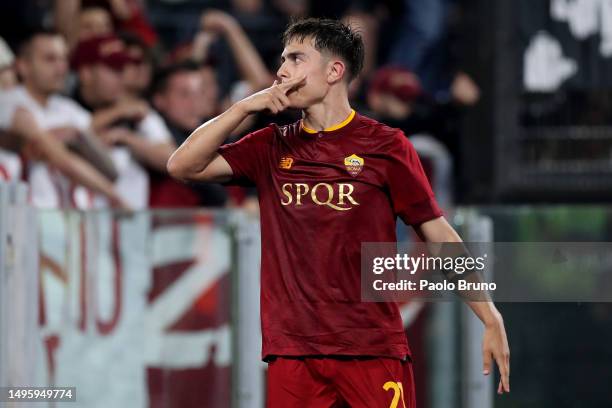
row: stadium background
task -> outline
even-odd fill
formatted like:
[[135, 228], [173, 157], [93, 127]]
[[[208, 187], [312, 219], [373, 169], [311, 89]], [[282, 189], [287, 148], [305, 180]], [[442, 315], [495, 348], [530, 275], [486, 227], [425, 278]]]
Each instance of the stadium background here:
[[[216, 90], [201, 114], [202, 120], [237, 99], [265, 86], [275, 72], [281, 47], [279, 37], [291, 14], [346, 18], [363, 30], [368, 56], [364, 74], [351, 94], [356, 109], [403, 129], [416, 146], [447, 216], [467, 240], [507, 242], [609, 241], [611, 220], [612, 132], [612, 0], [430, 0], [362, 1], [270, 0], [174, 0], [122, 1], [24, 0], [0, 5], [0, 35], [16, 53], [19, 42], [33, 28], [57, 26], [74, 48], [80, 39], [59, 17], [74, 5], [76, 23], [87, 9], [111, 15], [112, 32], [136, 36], [143, 51], [141, 62], [155, 71], [186, 59], [197, 59], [205, 88]], [[144, 165], [152, 186], [148, 205], [134, 212], [84, 205], [74, 198], [52, 208], [33, 208], [27, 173], [13, 178], [8, 168], [0, 176], [0, 264], [0, 386], [77, 386], [78, 407], [261, 407], [264, 401], [265, 365], [259, 362], [257, 279], [259, 239], [253, 190], [211, 191], [193, 188], [188, 206], [164, 175]], [[610, 303], [499, 303], [511, 346], [512, 393], [500, 397], [493, 394], [496, 381], [481, 376], [480, 325], [460, 303], [423, 304], [415, 301], [401, 306], [410, 344], [416, 356], [417, 398], [421, 407], [611, 407], [612, 319]], [[240, 27], [259, 58], [247, 73], [236, 58], [246, 53], [235, 27]], [[296, 119], [292, 113], [276, 118], [262, 115], [249, 125], [253, 128], [272, 120], [282, 124]], [[145, 91], [139, 97], [161, 114], [169, 128], [177, 127]], [[1, 70], [15, 69], [10, 51], [2, 49]], [[65, 94], [73, 95], [77, 75], [74, 69], [67, 77]], [[20, 154], [28, 167], [27, 148], [12, 150], [3, 142], [0, 152]], [[403, 241], [414, 239], [401, 224], [397, 229]], [[210, 9], [226, 12], [210, 23]], [[179, 143], [185, 132], [172, 132], [173, 143]], [[1, 132], [2, 142], [22, 136]]]

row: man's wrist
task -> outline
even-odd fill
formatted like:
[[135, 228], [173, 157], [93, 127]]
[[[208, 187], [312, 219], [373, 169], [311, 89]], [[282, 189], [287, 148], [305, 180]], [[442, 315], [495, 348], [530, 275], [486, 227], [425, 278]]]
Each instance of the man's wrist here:
[[503, 321], [501, 314], [497, 311], [495, 307], [491, 304], [491, 306], [492, 310], [484, 315], [482, 320], [485, 327], [495, 327], [500, 324], [499, 323]]
[[234, 110], [245, 118], [251, 114], [252, 113], [248, 108], [245, 103], [244, 99], [237, 102], [229, 108]]

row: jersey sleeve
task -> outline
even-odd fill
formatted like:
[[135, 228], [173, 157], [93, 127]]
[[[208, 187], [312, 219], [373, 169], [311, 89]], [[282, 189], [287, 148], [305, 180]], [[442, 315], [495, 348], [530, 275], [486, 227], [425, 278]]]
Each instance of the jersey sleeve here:
[[248, 134], [236, 142], [224, 145], [219, 148], [218, 152], [228, 163], [232, 169], [233, 174], [232, 179], [232, 184], [249, 185], [256, 185], [259, 179], [270, 171], [269, 167], [274, 131], [273, 126], [269, 126]]
[[415, 226], [443, 215], [435, 199], [433, 192], [416, 151], [411, 143], [401, 131], [395, 135], [386, 172], [389, 190], [394, 212], [407, 224]]

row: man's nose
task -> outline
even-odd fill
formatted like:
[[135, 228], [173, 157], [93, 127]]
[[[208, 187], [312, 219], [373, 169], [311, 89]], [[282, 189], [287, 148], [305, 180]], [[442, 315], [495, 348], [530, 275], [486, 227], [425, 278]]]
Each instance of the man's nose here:
[[284, 67], [284, 64], [280, 66], [277, 72], [277, 77], [281, 78], [282, 79], [286, 79], [289, 77], [287, 71]]

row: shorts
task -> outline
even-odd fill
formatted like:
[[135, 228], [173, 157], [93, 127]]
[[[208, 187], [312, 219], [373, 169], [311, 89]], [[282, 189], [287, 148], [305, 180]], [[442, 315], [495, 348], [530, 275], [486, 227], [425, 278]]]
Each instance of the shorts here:
[[414, 380], [411, 361], [402, 361], [397, 359], [373, 357], [304, 357], [294, 358], [278, 357], [269, 362], [267, 389], [267, 408], [276, 408], [416, 408]]

